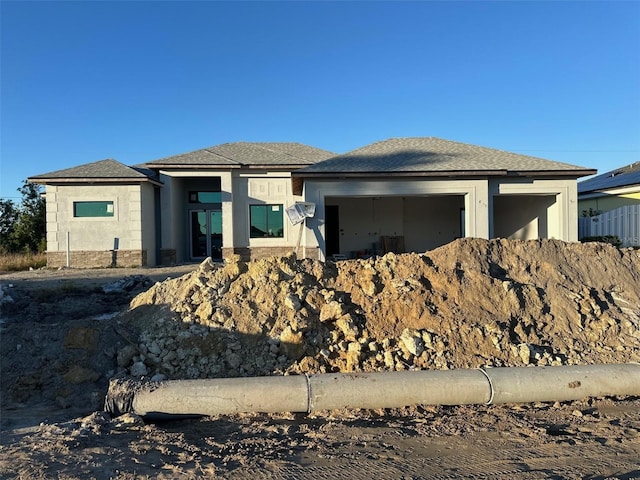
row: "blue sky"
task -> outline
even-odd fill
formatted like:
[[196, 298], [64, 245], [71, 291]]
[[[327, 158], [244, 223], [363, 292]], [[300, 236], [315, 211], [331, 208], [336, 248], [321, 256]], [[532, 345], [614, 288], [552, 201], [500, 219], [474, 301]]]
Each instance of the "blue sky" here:
[[18, 197], [17, 188], [29, 176], [109, 158], [131, 165], [222, 143], [237, 141], [295, 141], [342, 153], [392, 136], [432, 136], [542, 157], [606, 171], [640, 160], [640, 2], [636, 1], [366, 2], [330, 2], [44, 1], [0, 1], [1, 26], [0, 197]]

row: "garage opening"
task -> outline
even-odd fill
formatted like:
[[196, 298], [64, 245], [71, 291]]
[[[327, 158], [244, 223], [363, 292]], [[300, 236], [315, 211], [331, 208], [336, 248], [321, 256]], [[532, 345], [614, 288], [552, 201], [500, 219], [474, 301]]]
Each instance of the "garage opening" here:
[[558, 237], [556, 216], [554, 213], [557, 207], [555, 195], [501, 195], [493, 197], [493, 237], [523, 240]]
[[325, 202], [325, 240], [327, 257], [338, 255], [342, 258], [360, 258], [383, 254], [388, 251], [405, 252], [423, 252], [445, 244], [464, 235], [464, 195], [430, 195], [419, 196], [326, 197]]

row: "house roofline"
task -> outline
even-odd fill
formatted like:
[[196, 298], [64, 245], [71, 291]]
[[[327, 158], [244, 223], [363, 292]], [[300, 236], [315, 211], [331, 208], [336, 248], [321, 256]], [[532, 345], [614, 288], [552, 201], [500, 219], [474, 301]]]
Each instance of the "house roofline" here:
[[520, 171], [500, 170], [453, 170], [431, 171], [391, 171], [381, 172], [375, 171], [343, 172], [292, 172], [292, 176], [298, 178], [332, 178], [355, 177], [426, 177], [431, 176], [435, 177], [450, 176], [477, 176], [481, 177], [494, 176], [563, 176], [578, 177], [592, 175], [596, 170], [587, 169], [581, 170], [542, 170]]
[[223, 170], [238, 169], [243, 167], [239, 164], [209, 164], [203, 163], [184, 165], [186, 164], [165, 163], [167, 164], [153, 163], [146, 163], [148, 164], [143, 164], [145, 168], [156, 170], [165, 170], [169, 169], [178, 170], [197, 170], [201, 169], [214, 170]]
[[72, 178], [67, 177], [61, 178], [57, 177], [45, 178], [28, 177], [27, 182], [45, 185], [52, 184], [50, 185], [61, 184], [69, 185], [78, 184], [120, 184], [145, 183], [147, 182], [157, 186], [164, 186], [163, 182], [149, 178], [131, 177], [101, 178], [90, 178], [86, 177]]
[[292, 172], [293, 177], [302, 179], [307, 178], [344, 178], [365, 177], [367, 178], [380, 177], [386, 178], [391, 177], [418, 177], [469, 176], [504, 176], [509, 173], [505, 170], [493, 170], [479, 171], [397, 171], [389, 172], [369, 171], [347, 172], [342, 171], [338, 172]]
[[576, 179], [580, 177], [587, 176], [595, 174], [598, 171], [594, 169], [577, 169], [575, 170], [545, 170], [523, 171], [510, 171], [509, 174], [511, 176], [539, 176], [550, 177], [556, 176], [569, 177], [575, 177]]
[[221, 171], [228, 170], [240, 170], [244, 169], [257, 170], [286, 170], [293, 171], [310, 165], [308, 164], [276, 164], [272, 165], [260, 164], [246, 164], [224, 165], [198, 164], [191, 164], [187, 165], [181, 164], [145, 164], [145, 168], [157, 170], [217, 170]]

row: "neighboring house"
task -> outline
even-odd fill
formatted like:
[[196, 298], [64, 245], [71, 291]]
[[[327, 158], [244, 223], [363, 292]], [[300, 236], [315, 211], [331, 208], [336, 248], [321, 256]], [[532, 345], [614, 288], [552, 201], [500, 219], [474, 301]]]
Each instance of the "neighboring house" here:
[[578, 207], [581, 215], [606, 212], [623, 206], [640, 204], [640, 161], [635, 163], [610, 171], [578, 183]]
[[640, 161], [605, 173], [578, 183], [578, 208], [580, 216], [579, 231], [579, 238], [613, 235], [618, 237], [624, 246], [640, 246]]
[[[341, 155], [295, 143], [234, 143], [224, 144], [131, 167], [108, 160], [28, 178], [31, 182], [46, 184], [48, 260], [50, 266], [156, 265], [197, 261], [209, 256], [217, 260], [237, 254], [246, 259], [289, 253], [300, 244], [306, 256], [319, 259], [364, 256], [391, 251], [424, 251], [463, 237], [577, 240], [577, 178], [596, 173], [592, 169], [486, 148], [434, 138], [394, 138]], [[314, 203], [315, 215], [299, 226], [289, 223], [285, 210], [296, 202]]]

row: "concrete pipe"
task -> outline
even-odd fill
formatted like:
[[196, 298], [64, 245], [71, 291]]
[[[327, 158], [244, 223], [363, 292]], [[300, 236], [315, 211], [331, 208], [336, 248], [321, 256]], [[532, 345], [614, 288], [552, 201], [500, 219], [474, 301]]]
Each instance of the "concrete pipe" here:
[[183, 415], [209, 415], [254, 412], [274, 413], [281, 412], [308, 412], [308, 382], [306, 376], [275, 376], [268, 377], [232, 378], [168, 381], [148, 384], [134, 393], [131, 405], [132, 411], [142, 416], [158, 416], [162, 414]]
[[364, 373], [348, 373], [313, 375], [309, 377], [310, 385], [310, 411], [327, 410], [346, 408], [392, 408], [423, 404], [428, 405], [447, 405], [485, 403], [490, 399], [490, 390], [486, 376], [479, 370], [444, 370], [442, 371], [411, 371]]
[[575, 400], [592, 396], [640, 395], [640, 364], [580, 366], [497, 368], [469, 370], [320, 374], [307, 376], [289, 376], [166, 381], [141, 383], [130, 380], [116, 380], [111, 382], [104, 409], [115, 415], [128, 412], [148, 417], [172, 415], [209, 415], [257, 412], [271, 413], [282, 412], [310, 412], [343, 408], [391, 408], [416, 405], [445, 405], [510, 403]]
[[598, 397], [614, 395], [640, 395], [640, 364], [623, 364], [621, 365], [590, 365], [522, 368], [489, 368], [481, 370], [486, 374], [491, 386], [492, 395], [488, 403], [513, 403], [562, 401], [577, 400], [589, 397]]

